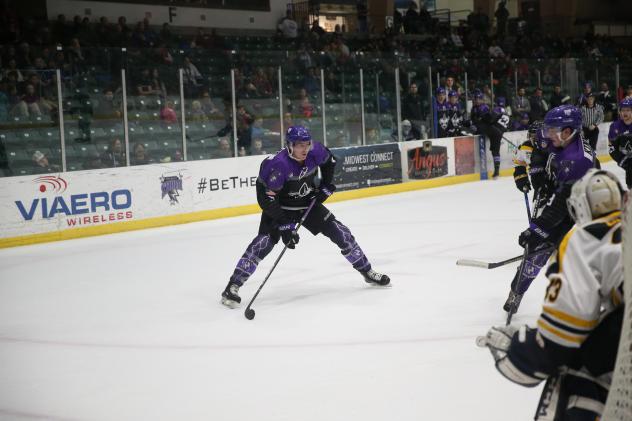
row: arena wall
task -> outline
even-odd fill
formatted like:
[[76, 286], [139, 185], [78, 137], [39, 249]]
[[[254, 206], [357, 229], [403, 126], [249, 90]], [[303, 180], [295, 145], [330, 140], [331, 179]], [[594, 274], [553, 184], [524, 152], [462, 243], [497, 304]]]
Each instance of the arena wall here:
[[[255, 196], [255, 184], [262, 156], [247, 157], [185, 162], [28, 176], [0, 178], [0, 248], [105, 234], [256, 213], [260, 212]], [[381, 165], [395, 172], [393, 180], [403, 180], [390, 184], [338, 192], [332, 197], [332, 201], [338, 201], [414, 190], [479, 180], [478, 150], [475, 137], [432, 139], [432, 148], [422, 140], [397, 144], [401, 165]], [[501, 150], [502, 160], [501, 174], [511, 174], [513, 146], [504, 140]], [[602, 161], [607, 160], [607, 125], [603, 124], [597, 153]], [[506, 133], [507, 139], [517, 145], [525, 138], [526, 132]]]

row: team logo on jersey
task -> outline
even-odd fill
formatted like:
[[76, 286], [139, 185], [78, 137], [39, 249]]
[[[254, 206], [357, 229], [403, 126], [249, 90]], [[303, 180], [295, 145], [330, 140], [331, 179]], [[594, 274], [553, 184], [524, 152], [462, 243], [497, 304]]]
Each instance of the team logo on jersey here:
[[297, 192], [289, 192], [288, 194], [290, 197], [301, 198], [308, 196], [313, 190], [308, 184], [304, 182], [301, 186]]
[[163, 200], [166, 195], [169, 195], [170, 205], [175, 205], [178, 201], [179, 194], [178, 191], [183, 191], [182, 177], [181, 173], [176, 176], [160, 176], [162, 196]]
[[301, 170], [301, 171], [298, 176], [299, 180], [300, 179], [306, 176], [308, 171], [308, 167], [306, 166], [304, 166]]

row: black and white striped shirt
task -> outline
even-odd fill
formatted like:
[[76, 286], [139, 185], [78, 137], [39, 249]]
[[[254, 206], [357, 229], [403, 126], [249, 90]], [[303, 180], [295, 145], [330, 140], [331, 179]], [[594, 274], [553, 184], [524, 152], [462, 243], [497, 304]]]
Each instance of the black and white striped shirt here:
[[585, 105], [581, 107], [582, 119], [582, 126], [587, 128], [592, 125], [597, 126], [604, 121], [604, 114], [603, 107], [599, 104], [595, 104], [592, 108]]

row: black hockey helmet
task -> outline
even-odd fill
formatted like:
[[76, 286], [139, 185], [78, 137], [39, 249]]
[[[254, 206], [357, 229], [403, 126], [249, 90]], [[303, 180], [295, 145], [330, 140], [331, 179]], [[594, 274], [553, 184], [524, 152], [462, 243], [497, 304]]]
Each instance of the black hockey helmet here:
[[528, 137], [532, 144], [536, 145], [538, 133], [543, 129], [544, 125], [543, 121], [541, 120], [534, 120], [528, 127]]

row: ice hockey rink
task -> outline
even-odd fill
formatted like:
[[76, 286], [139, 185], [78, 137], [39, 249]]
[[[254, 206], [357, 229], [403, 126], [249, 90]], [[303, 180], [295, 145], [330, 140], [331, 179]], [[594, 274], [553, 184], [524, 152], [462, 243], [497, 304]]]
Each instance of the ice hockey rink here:
[[[528, 389], [510, 383], [496, 371], [489, 351], [475, 347], [475, 337], [506, 321], [502, 307], [517, 263], [493, 270], [456, 266], [457, 258], [476, 258], [495, 262], [521, 254], [516, 237], [528, 225], [524, 201], [510, 177], [494, 180], [329, 204], [331, 211], [350, 228], [377, 270], [390, 275], [392, 288], [371, 287], [356, 273], [327, 238], [302, 231], [299, 245], [285, 254], [255, 303], [256, 319], [248, 321], [242, 312], [283, 248], [279, 244], [242, 289], [242, 309], [230, 310], [218, 303], [235, 263], [257, 230], [259, 215], [255, 215], [76, 240], [0, 250], [0, 420], [301, 420], [527, 420], [533, 418], [541, 388]], [[526, 294], [514, 323], [533, 323], [539, 312], [546, 282], [541, 274]], [[605, 165], [622, 177], [623, 173], [611, 164]]]

